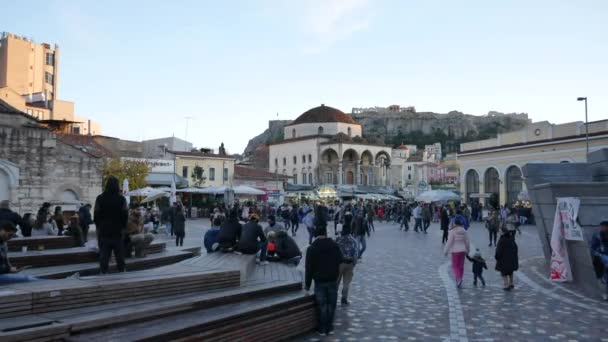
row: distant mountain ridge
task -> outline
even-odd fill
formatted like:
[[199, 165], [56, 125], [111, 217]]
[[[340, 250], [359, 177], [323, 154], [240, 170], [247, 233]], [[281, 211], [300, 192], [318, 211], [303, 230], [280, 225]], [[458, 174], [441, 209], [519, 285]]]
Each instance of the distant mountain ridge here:
[[[430, 112], [416, 112], [414, 107], [401, 108], [397, 106], [391, 106], [387, 108], [378, 107], [365, 109], [353, 108], [351, 116], [362, 125], [364, 138], [376, 141], [383, 141], [386, 145], [413, 144], [420, 146], [437, 142], [441, 142], [445, 153], [457, 152], [460, 143], [491, 138], [495, 137], [497, 133], [519, 130], [527, 126], [531, 121], [526, 113], [503, 113], [491, 111], [486, 115], [477, 116], [456, 111], [452, 111], [446, 114]], [[259, 135], [250, 140], [244, 152], [246, 156], [252, 154], [255, 149], [261, 145], [283, 140], [283, 128], [293, 120], [271, 120], [269, 124], [269, 128]]]

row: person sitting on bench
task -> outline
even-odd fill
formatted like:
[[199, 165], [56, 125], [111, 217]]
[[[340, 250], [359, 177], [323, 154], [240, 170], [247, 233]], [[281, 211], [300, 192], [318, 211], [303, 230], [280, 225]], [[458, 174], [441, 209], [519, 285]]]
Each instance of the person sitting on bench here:
[[131, 256], [131, 250], [135, 250], [135, 257], [141, 258], [146, 256], [145, 253], [145, 248], [149, 246], [154, 239], [153, 235], [145, 232], [143, 225], [143, 219], [137, 206], [133, 204], [133, 209], [131, 209], [128, 222], [127, 229], [128, 237], [129, 249], [127, 249], [127, 256]]
[[218, 239], [219, 247], [220, 251], [225, 252], [232, 252], [237, 245], [241, 235], [242, 231], [242, 226], [238, 220], [238, 208], [233, 208], [229, 213], [228, 219], [224, 221], [220, 228], [218, 235]]
[[259, 224], [259, 216], [256, 214], [250, 214], [248, 223], [243, 227], [240, 239], [238, 243], [237, 250], [244, 254], [257, 254], [259, 251], [259, 257], [255, 260], [265, 266], [269, 263], [266, 259], [267, 249], [267, 240], [262, 228]]
[[75, 216], [70, 217], [69, 224], [66, 230], [64, 231], [64, 235], [68, 236], [72, 236], [72, 237], [74, 241], [74, 246], [79, 247], [83, 247], [84, 245], [84, 241], [82, 229], [81, 229], [79, 221], [79, 216], [77, 215], [73, 215]]
[[[272, 257], [267, 260], [272, 261], [279, 261], [287, 263], [289, 265], [297, 266], [302, 258], [302, 254], [297, 244], [293, 238], [288, 235], [286, 231], [280, 231], [278, 232], [269, 234], [269, 240], [273, 242], [274, 248], [274, 252]], [[269, 250], [270, 253], [270, 247]]]
[[0, 224], [0, 285], [36, 281], [40, 279], [29, 275], [17, 274], [20, 270], [10, 264], [8, 257], [8, 252], [7, 241], [14, 237], [17, 229], [13, 223], [9, 221], [2, 221]]
[[213, 218], [213, 224], [209, 230], [205, 233], [204, 238], [204, 245], [207, 253], [212, 253], [217, 251], [219, 245], [218, 240], [219, 242], [219, 235], [221, 228], [222, 219], [219, 217]]

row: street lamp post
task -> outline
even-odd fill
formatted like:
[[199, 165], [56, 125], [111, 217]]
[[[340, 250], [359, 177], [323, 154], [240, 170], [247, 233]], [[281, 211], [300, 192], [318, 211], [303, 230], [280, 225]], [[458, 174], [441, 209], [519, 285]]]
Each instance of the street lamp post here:
[[589, 148], [589, 142], [588, 123], [588, 119], [587, 100], [588, 102], [587, 97], [579, 97], [578, 96], [577, 101], [584, 101], [585, 103], [585, 127], [586, 133], [585, 131], [586, 137], [586, 160], [588, 160]]

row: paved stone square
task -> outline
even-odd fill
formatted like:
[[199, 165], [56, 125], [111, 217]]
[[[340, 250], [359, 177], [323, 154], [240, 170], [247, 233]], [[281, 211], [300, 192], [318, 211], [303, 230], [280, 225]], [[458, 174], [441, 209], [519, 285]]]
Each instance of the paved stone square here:
[[[494, 247], [488, 247], [487, 232], [481, 223], [474, 223], [469, 230], [474, 247], [480, 248], [489, 268], [484, 274], [487, 284], [485, 288], [472, 286], [471, 262], [466, 261], [465, 268], [464, 288], [458, 291], [453, 283], [448, 257], [443, 257], [440, 231], [437, 223], [432, 224], [427, 234], [400, 231], [396, 223], [376, 223], [376, 231], [369, 240], [362, 264], [357, 265], [349, 299], [351, 304], [345, 307], [338, 304], [335, 323], [335, 334], [326, 338], [313, 334], [300, 337], [300, 341], [608, 341], [608, 305], [600, 300], [584, 297], [571, 288], [548, 281], [538, 237], [534, 226], [524, 226], [522, 235], [517, 236], [521, 268], [515, 275], [515, 291], [504, 293], [500, 276], [494, 269]], [[203, 231], [208, 227], [208, 220], [189, 220], [186, 244], [201, 244]], [[297, 237], [298, 242], [304, 249], [307, 244], [307, 232], [301, 228]]]

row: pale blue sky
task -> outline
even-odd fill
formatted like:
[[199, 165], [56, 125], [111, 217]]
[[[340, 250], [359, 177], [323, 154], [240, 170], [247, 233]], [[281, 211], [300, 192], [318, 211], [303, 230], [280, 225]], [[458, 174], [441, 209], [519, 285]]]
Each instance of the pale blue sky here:
[[518, 0], [507, 1], [371, 0], [113, 1], [29, 1], [3, 0], [0, 9], [0, 30], [28, 36], [39, 42], [58, 43], [61, 47], [60, 98], [75, 101], [77, 114], [90, 117], [102, 123], [105, 134], [136, 140], [174, 135], [184, 138], [187, 115], [196, 118], [190, 122], [188, 137], [197, 146], [217, 147], [223, 141], [230, 152], [241, 153], [250, 138], [264, 130], [270, 118], [293, 119], [306, 110], [323, 103], [350, 113], [351, 107], [387, 106], [392, 104], [411, 105], [422, 111], [447, 112], [454, 109], [481, 116], [491, 110], [506, 112], [527, 112], [534, 121], [548, 120], [555, 123], [584, 120], [584, 108], [576, 96], [588, 96], [590, 120], [608, 119], [608, 1]]

